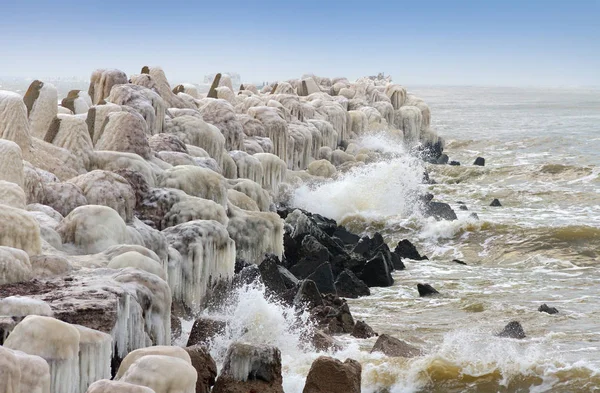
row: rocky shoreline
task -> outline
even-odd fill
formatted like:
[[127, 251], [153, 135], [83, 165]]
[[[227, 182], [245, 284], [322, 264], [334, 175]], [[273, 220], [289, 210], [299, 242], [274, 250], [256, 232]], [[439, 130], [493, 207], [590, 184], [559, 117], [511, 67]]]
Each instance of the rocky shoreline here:
[[[235, 300], [235, 289], [245, 285], [264, 285], [268, 297], [297, 311], [299, 323], [309, 326], [302, 338], [308, 350], [329, 353], [343, 346], [334, 336], [345, 333], [362, 339], [377, 335], [364, 321], [355, 321], [344, 298], [368, 296], [371, 288], [393, 285], [392, 271], [405, 269], [403, 259], [424, 259], [407, 239], [391, 250], [380, 234], [359, 237], [327, 217], [290, 207], [296, 186], [324, 182], [387, 157], [383, 152], [361, 148], [358, 139], [372, 132], [381, 132], [429, 162], [448, 164], [442, 141], [430, 128], [429, 106], [386, 77], [370, 77], [351, 82], [344, 78], [321, 78], [311, 75], [258, 88], [247, 84], [235, 91], [229, 77], [218, 73], [207, 96], [200, 95], [193, 85], [170, 86], [162, 69], [144, 66], [140, 74], [128, 76], [117, 70], [95, 70], [88, 91], [73, 90], [59, 103], [55, 86], [34, 80], [24, 97], [0, 90], [0, 371], [0, 392], [86, 393], [115, 392], [283, 392], [280, 349], [232, 341], [217, 372], [217, 365], [209, 352], [212, 339], [227, 329], [228, 321], [199, 317], [201, 312]], [[316, 359], [307, 376], [304, 392], [360, 392], [361, 365], [352, 359], [342, 362], [326, 356]], [[382, 333], [372, 349], [388, 356], [416, 357], [420, 349]], [[457, 219], [453, 209], [427, 194], [417, 196], [424, 215], [441, 219]], [[197, 317], [185, 348], [171, 345], [182, 336], [181, 320]]]

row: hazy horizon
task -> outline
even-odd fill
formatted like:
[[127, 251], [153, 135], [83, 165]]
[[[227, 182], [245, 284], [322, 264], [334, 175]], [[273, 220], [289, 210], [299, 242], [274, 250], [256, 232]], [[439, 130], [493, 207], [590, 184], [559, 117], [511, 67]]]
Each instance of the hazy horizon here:
[[385, 72], [400, 84], [433, 86], [600, 87], [600, 2], [592, 0], [571, 2], [545, 1], [429, 1], [426, 6], [404, 1], [369, 5], [358, 1], [330, 2], [304, 1], [300, 4], [264, 1], [252, 5], [239, 1], [186, 4], [178, 0], [155, 6], [136, 1], [123, 3], [112, 1], [90, 4], [67, 1], [48, 3], [37, 0], [22, 4], [1, 4], [0, 13], [8, 17], [0, 26], [0, 47], [5, 61], [0, 71], [6, 78], [88, 78], [96, 68], [118, 68], [129, 74], [139, 73], [143, 65], [161, 66], [171, 82], [201, 83], [204, 75], [219, 72], [237, 72], [245, 82], [287, 80], [308, 73], [331, 77], [344, 76], [350, 79]]

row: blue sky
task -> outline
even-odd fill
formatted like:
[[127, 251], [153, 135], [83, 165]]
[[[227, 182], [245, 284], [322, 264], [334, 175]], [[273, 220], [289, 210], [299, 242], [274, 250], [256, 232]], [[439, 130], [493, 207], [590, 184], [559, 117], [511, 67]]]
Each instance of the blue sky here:
[[222, 71], [238, 72], [244, 80], [253, 82], [294, 78], [306, 73], [354, 78], [381, 72], [392, 75], [395, 81], [405, 84], [588, 86], [600, 86], [600, 0], [576, 1], [484, 1], [401, 1], [306, 0], [302, 1], [164, 1], [156, 5], [149, 1], [100, 1], [0, 0], [0, 75], [36, 77], [59, 76], [88, 76], [96, 68], [118, 68], [128, 73], [138, 73], [143, 65], [161, 65], [172, 82], [201, 82], [205, 74]]

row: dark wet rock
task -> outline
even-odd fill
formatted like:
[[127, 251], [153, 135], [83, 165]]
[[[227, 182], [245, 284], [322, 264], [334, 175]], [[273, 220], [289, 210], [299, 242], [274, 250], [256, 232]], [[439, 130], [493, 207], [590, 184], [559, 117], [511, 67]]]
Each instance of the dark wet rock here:
[[383, 254], [380, 252], [373, 258], [367, 261], [360, 275], [360, 279], [369, 287], [387, 287], [393, 285], [394, 281], [391, 274], [391, 270], [389, 264], [384, 258]]
[[224, 334], [228, 323], [224, 320], [206, 317], [199, 317], [194, 321], [187, 344], [188, 347], [196, 345], [204, 345], [208, 346], [214, 337], [220, 335]]
[[288, 288], [285, 283], [278, 268], [279, 262], [278, 257], [272, 254], [267, 254], [260, 265], [259, 264], [259, 269], [262, 280], [266, 288], [273, 293], [278, 294], [283, 294]]
[[467, 211], [468, 209], [469, 208], [465, 205], [460, 205], [459, 208], [460, 210]]
[[334, 232], [332, 236], [333, 236], [341, 240], [344, 244], [349, 245], [355, 245], [360, 240], [360, 236], [357, 235], [350, 232], [343, 227], [339, 226], [338, 226]]
[[474, 162], [473, 165], [478, 166], [485, 166], [485, 158], [481, 157], [477, 157]]
[[338, 228], [338, 226], [335, 220], [331, 219], [315, 213], [308, 213], [313, 222], [317, 225], [316, 226], [329, 236], [333, 236], [333, 235]]
[[393, 357], [402, 357], [409, 358], [421, 355], [421, 352], [418, 348], [411, 345], [403, 341], [389, 335], [385, 334], [381, 334], [372, 348], [371, 353], [376, 352], [380, 352], [388, 356]]
[[406, 258], [414, 260], [425, 260], [429, 259], [425, 256], [421, 256], [414, 245], [408, 240], [404, 239], [399, 242], [393, 252], [401, 258]]
[[310, 235], [306, 235], [302, 241], [299, 254], [299, 261], [288, 269], [299, 279], [307, 278], [310, 275], [322, 264], [330, 260], [330, 255], [326, 247], [321, 244], [317, 239]]
[[428, 217], [432, 216], [438, 220], [456, 220], [457, 218], [456, 214], [450, 206], [449, 204], [440, 202], [434, 202], [432, 201], [424, 205], [424, 214]]
[[212, 387], [215, 383], [217, 374], [217, 367], [214, 360], [205, 348], [199, 345], [195, 345], [184, 348], [189, 355], [191, 360], [192, 366], [196, 369], [197, 373], [196, 393], [210, 393]]
[[300, 306], [305, 305], [309, 308], [317, 307], [323, 305], [323, 300], [321, 294], [318, 289], [314, 281], [310, 280], [302, 280], [300, 282], [298, 290], [294, 299], [294, 304], [299, 307]]
[[424, 204], [428, 203], [434, 199], [434, 195], [431, 193], [426, 193], [422, 195], [421, 194], [419, 198]]
[[259, 265], [251, 264], [242, 269], [239, 273], [234, 276], [233, 285], [239, 287], [245, 285], [249, 285], [255, 283], [261, 282], [262, 278], [260, 270], [258, 266]]
[[316, 325], [326, 333], [331, 334], [351, 333], [354, 328], [354, 321], [347, 303], [346, 300], [332, 294], [327, 294], [322, 296], [322, 305], [314, 308], [310, 309], [311, 316]]
[[463, 265], [467, 265], [468, 264], [463, 261], [458, 259], [453, 259], [452, 262]]
[[443, 154], [439, 156], [435, 162], [437, 164], [444, 165], [448, 163], [449, 159], [448, 155], [447, 154]]
[[419, 296], [424, 297], [435, 295], [436, 295], [440, 293], [429, 284], [425, 283], [425, 284], [418, 283], [420, 284], [417, 284], [417, 288], [419, 293]]
[[471, 213], [470, 213], [469, 217], [475, 219], [475, 220], [479, 220], [479, 217], [477, 213], [473, 212]]
[[330, 335], [326, 333], [319, 329], [315, 329], [311, 334], [310, 342], [314, 348], [318, 351], [340, 350], [344, 346], [337, 340]]
[[379, 335], [368, 325], [368, 324], [363, 321], [360, 321], [360, 320], [355, 323], [354, 328], [351, 334], [353, 337], [365, 339]]
[[[222, 369], [211, 393], [247, 393], [252, 392], [259, 393], [284, 393], [282, 385], [281, 362], [281, 355], [278, 348], [267, 346], [257, 346], [241, 343], [233, 343], [228, 349]], [[243, 370], [248, 372], [241, 375], [239, 372]]]
[[502, 337], [513, 338], [518, 339], [522, 339], [526, 337], [526, 335], [522, 326], [519, 321], [510, 321], [504, 328], [501, 332], [496, 335]]
[[542, 304], [538, 309], [539, 312], [544, 312], [550, 314], [555, 314], [559, 313], [558, 309], [554, 308], [556, 307], [551, 307], [546, 304]]
[[495, 199], [491, 202], [490, 206], [495, 207], [501, 207], [502, 205], [499, 200], [500, 199]]
[[277, 267], [278, 269], [285, 286], [288, 290], [297, 287], [299, 283], [299, 280], [287, 269], [283, 266], [282, 265], [278, 265]]
[[448, 164], [451, 166], [459, 166], [461, 165], [460, 162], [456, 161], [450, 161]]
[[305, 385], [302, 393], [361, 393], [361, 376], [362, 368], [359, 362], [351, 359], [346, 359], [343, 363], [339, 360], [329, 357], [321, 356], [314, 361], [307, 376]]
[[396, 254], [395, 253], [391, 253], [392, 267], [393, 265], [394, 270], [404, 270], [405, 268], [405, 266], [403, 262], [400, 257]]
[[335, 286], [339, 297], [356, 298], [362, 296], [370, 296], [370, 291], [367, 285], [355, 275], [352, 271], [346, 269], [339, 274], [335, 282]]
[[234, 273], [237, 274], [241, 272], [244, 268], [252, 265], [252, 263], [248, 262], [247, 261], [242, 259], [236, 258], [234, 270]]
[[307, 277], [308, 280], [314, 281], [321, 294], [333, 293], [334, 295], [336, 292], [336, 288], [334, 283], [334, 279], [330, 263], [326, 262], [317, 267], [314, 272]]

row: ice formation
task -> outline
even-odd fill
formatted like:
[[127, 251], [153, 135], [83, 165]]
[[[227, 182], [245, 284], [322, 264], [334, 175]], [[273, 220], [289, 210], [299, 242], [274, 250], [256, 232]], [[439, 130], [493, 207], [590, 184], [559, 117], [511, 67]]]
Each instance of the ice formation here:
[[90, 79], [90, 84], [88, 92], [94, 105], [101, 103], [110, 93], [113, 86], [127, 83], [127, 77], [125, 73], [119, 70], [111, 69], [108, 70], [100, 69], [93, 72]]
[[183, 360], [189, 364], [191, 364], [191, 360], [187, 351], [180, 347], [174, 346], [162, 346], [155, 346], [137, 349], [131, 352], [122, 360], [115, 378], [117, 380], [121, 379], [131, 366], [139, 359], [144, 356], [151, 355], [157, 355], [174, 357]]
[[71, 113], [69, 114], [87, 114], [89, 109], [93, 104], [90, 95], [86, 92], [79, 90], [71, 90], [67, 95], [61, 102], [61, 106], [59, 108], [59, 112], [61, 108], [68, 109]]
[[32, 217], [24, 210], [15, 208], [5, 205], [0, 205], [0, 246], [7, 246], [25, 251], [29, 256], [41, 254], [41, 239], [39, 223]]
[[113, 381], [104, 379], [97, 381], [90, 385], [88, 389], [85, 393], [156, 393], [155, 391], [147, 387], [128, 383], [119, 381]]
[[196, 220], [165, 229], [164, 232], [170, 244], [180, 255], [178, 263], [169, 264], [169, 284], [173, 292], [173, 298], [180, 301], [195, 310], [199, 310], [205, 298], [207, 291], [221, 279], [225, 280], [230, 279], [233, 275], [236, 253], [236, 245], [230, 237], [226, 227], [217, 221], [209, 220]]
[[235, 112], [235, 108], [227, 101], [220, 99], [206, 99], [200, 109], [203, 119], [207, 122], [212, 124], [218, 128], [225, 138], [225, 145], [228, 150], [239, 150], [243, 148], [243, 140], [244, 138], [243, 127], [237, 118]]
[[158, 355], [147, 355], [138, 359], [129, 367], [126, 373], [122, 376], [121, 381], [151, 388], [156, 393], [195, 393], [197, 376], [195, 368], [189, 363], [179, 358], [170, 356]]
[[36, 80], [34, 80], [30, 85], [22, 100], [26, 103], [31, 135], [39, 139], [43, 139], [51, 123], [58, 113], [57, 103], [58, 99], [57, 90], [53, 85]]
[[100, 379], [110, 378], [111, 374], [110, 366], [112, 355], [112, 337], [108, 334], [104, 333], [79, 325], [72, 325], [79, 331], [79, 372], [80, 376], [79, 381], [79, 392], [85, 392], [90, 384]]
[[226, 207], [227, 199], [227, 191], [226, 182], [223, 176], [209, 169], [185, 165], [187, 166], [176, 166], [165, 171], [159, 176], [158, 185], [162, 187], [179, 189], [190, 195], [212, 200]]
[[80, 333], [76, 328], [66, 323], [50, 317], [30, 315], [17, 325], [6, 340], [3, 346], [15, 350], [19, 350], [31, 355], [36, 355], [46, 360], [49, 364], [51, 381], [49, 390], [53, 393], [78, 393], [80, 380], [79, 371], [79, 349]]
[[76, 157], [78, 167], [89, 168], [93, 153], [93, 147], [88, 128], [85, 119], [78, 116], [59, 114], [52, 121], [44, 137], [44, 141], [68, 150]]
[[48, 364], [45, 360], [38, 356], [30, 355], [18, 350], [13, 350], [0, 346], [0, 393], [50, 393], [50, 372]]
[[107, 150], [134, 153], [146, 159], [150, 158], [150, 147], [147, 138], [149, 135], [148, 127], [143, 117], [138, 112], [114, 112], [108, 114], [100, 132], [100, 137], [94, 146], [99, 150]]
[[130, 267], [139, 269], [156, 275], [164, 280], [167, 280], [165, 269], [161, 266], [160, 262], [144, 255], [136, 251], [129, 251], [112, 258], [107, 267], [114, 269], [118, 269]]
[[20, 209], [24, 209], [26, 204], [26, 197], [25, 193], [22, 188], [18, 185], [14, 183], [2, 180], [0, 180], [0, 205], [7, 205], [16, 208]]

